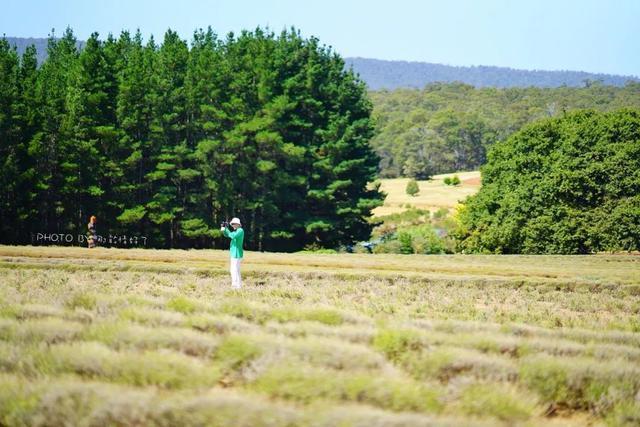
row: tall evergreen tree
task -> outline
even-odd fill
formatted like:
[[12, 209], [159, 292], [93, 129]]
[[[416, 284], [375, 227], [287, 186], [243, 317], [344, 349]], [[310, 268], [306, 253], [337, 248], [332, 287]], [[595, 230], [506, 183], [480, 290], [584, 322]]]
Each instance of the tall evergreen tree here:
[[15, 241], [23, 243], [29, 242], [32, 234], [38, 231], [33, 220], [38, 214], [38, 206], [34, 204], [35, 186], [37, 179], [35, 171], [35, 158], [29, 150], [30, 143], [40, 129], [42, 119], [36, 96], [38, 78], [37, 59], [37, 52], [35, 46], [31, 45], [25, 51], [22, 57], [20, 69], [19, 92], [19, 100], [16, 110], [20, 131], [17, 136], [19, 148], [16, 153], [15, 166], [18, 172], [16, 179], [16, 193], [13, 199], [13, 205], [17, 215], [17, 222], [11, 226], [15, 236]]
[[[357, 80], [351, 71], [344, 71], [344, 62], [340, 57], [323, 48], [318, 48], [318, 41], [312, 38], [308, 44], [309, 55], [306, 81], [311, 93], [307, 108], [312, 109], [311, 117], [318, 117], [326, 123], [321, 129], [315, 129], [311, 150], [313, 161], [308, 193], [311, 198], [308, 208], [312, 215], [305, 223], [307, 235], [315, 239], [314, 243], [329, 246], [334, 246], [368, 238], [372, 226], [365, 220], [370, 216], [371, 210], [383, 202], [377, 188], [367, 188], [368, 183], [374, 180], [379, 159], [370, 150], [368, 142], [373, 135], [374, 129], [370, 117], [372, 107], [365, 95], [365, 84]], [[326, 208], [318, 211], [314, 197]]]
[[[240, 215], [247, 231], [246, 246], [260, 250], [296, 250], [308, 244], [332, 247], [368, 237], [370, 210], [382, 202], [378, 190], [366, 187], [374, 178], [377, 160], [367, 144], [372, 132], [371, 109], [362, 84], [353, 73], [344, 71], [344, 61], [315, 39], [305, 40], [293, 29], [277, 35], [259, 28], [220, 40], [210, 29], [195, 31], [191, 48], [174, 31], [168, 30], [159, 48], [152, 38], [144, 45], [139, 31], [132, 37], [124, 31], [117, 40], [110, 35], [103, 43], [94, 32], [79, 54], [72, 31], [68, 29], [61, 40], [49, 40], [49, 57], [37, 71], [34, 52], [28, 52], [21, 67], [16, 54], [5, 46], [1, 52], [5, 89], [1, 100], [0, 133], [7, 135], [3, 153], [12, 151], [11, 164], [2, 177], [8, 183], [2, 196], [3, 214], [14, 229], [35, 223], [39, 229], [58, 232], [83, 231], [87, 216], [97, 214], [102, 230], [144, 234], [155, 247], [206, 247], [221, 242], [216, 226], [219, 219]], [[6, 211], [13, 193], [25, 195], [11, 212]]]
[[[75, 225], [80, 230], [92, 214], [99, 216], [103, 227], [109, 229], [113, 223], [113, 217], [118, 207], [118, 197], [113, 190], [122, 177], [119, 161], [118, 130], [116, 126], [116, 100], [115, 95], [116, 80], [115, 59], [112, 55], [106, 57], [104, 44], [98, 40], [98, 33], [92, 33], [80, 55], [69, 85], [64, 130], [73, 148], [66, 160], [69, 166], [68, 173], [76, 175], [74, 203], [71, 208], [77, 214]], [[109, 48], [114, 49], [115, 42], [110, 38]]]
[[182, 232], [185, 237], [200, 245], [212, 244], [214, 237], [220, 237], [216, 225], [224, 216], [223, 210], [228, 204], [229, 191], [225, 191], [225, 176], [222, 172], [229, 161], [230, 155], [222, 152], [224, 134], [231, 126], [226, 107], [231, 93], [226, 89], [231, 78], [227, 69], [220, 43], [210, 26], [206, 31], [195, 31], [190, 53], [185, 85], [187, 94], [188, 116], [188, 145], [194, 155], [195, 167], [200, 173], [198, 179], [200, 191], [192, 196], [197, 198], [192, 209], [186, 214], [181, 224]]
[[147, 204], [152, 193], [151, 183], [147, 179], [147, 175], [155, 169], [153, 162], [159, 151], [159, 147], [154, 144], [154, 138], [160, 131], [154, 124], [155, 106], [158, 98], [157, 81], [155, 77], [157, 50], [153, 36], [145, 46], [139, 29], [131, 40], [128, 32], [123, 32], [118, 41], [123, 56], [119, 77], [119, 83], [117, 99], [117, 119], [121, 133], [120, 145], [126, 148], [126, 156], [122, 163], [125, 181], [120, 188], [120, 194], [124, 197], [123, 207], [117, 219], [124, 229], [146, 236], [153, 235], [154, 226], [147, 214]]
[[19, 235], [15, 234], [18, 223], [18, 212], [16, 204], [22, 173], [17, 162], [23, 157], [23, 148], [19, 113], [21, 73], [18, 55], [15, 48], [10, 47], [6, 39], [2, 38], [0, 42], [0, 232], [14, 239], [18, 239]]
[[163, 243], [169, 247], [176, 247], [181, 237], [181, 225], [189, 208], [194, 206], [197, 184], [195, 180], [200, 176], [200, 172], [193, 168], [195, 157], [192, 149], [187, 142], [188, 132], [188, 122], [187, 101], [185, 83], [189, 54], [188, 46], [175, 31], [167, 30], [163, 43], [158, 53], [156, 74], [157, 82], [157, 96], [155, 100], [153, 125], [155, 129], [152, 138], [155, 145], [162, 148], [153, 158], [154, 170], [145, 176], [152, 184], [152, 196], [146, 207], [150, 220], [161, 229]]
[[77, 192], [77, 166], [74, 162], [75, 157], [74, 152], [75, 148], [65, 133], [64, 123], [67, 112], [67, 101], [69, 82], [72, 72], [77, 65], [78, 54], [75, 37], [71, 29], [67, 28], [61, 39], [56, 39], [52, 31], [48, 44], [48, 57], [41, 67], [38, 77], [36, 97], [41, 113], [42, 121], [40, 131], [36, 133], [30, 143], [29, 153], [34, 157], [36, 181], [33, 202], [38, 208], [38, 217], [33, 219], [39, 229], [56, 232], [75, 231], [74, 225], [78, 216], [72, 209], [75, 204], [75, 196]]

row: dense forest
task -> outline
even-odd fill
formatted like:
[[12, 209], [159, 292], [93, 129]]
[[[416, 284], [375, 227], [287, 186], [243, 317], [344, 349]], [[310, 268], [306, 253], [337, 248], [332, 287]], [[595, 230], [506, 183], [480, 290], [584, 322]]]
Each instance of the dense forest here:
[[91, 35], [80, 52], [73, 32], [69, 28], [60, 39], [50, 38], [45, 62], [38, 64], [36, 47], [27, 47], [21, 57], [5, 38], [0, 41], [0, 238], [3, 243], [29, 243], [33, 232], [84, 233], [90, 214], [98, 217], [98, 233], [124, 233], [145, 236], [150, 247], [209, 247], [219, 241], [218, 224], [234, 215], [241, 218], [246, 232], [245, 247], [260, 250], [297, 250], [306, 246], [334, 247], [370, 237], [369, 212], [382, 203], [382, 195], [368, 184], [375, 179], [379, 160], [368, 145], [374, 130], [365, 84], [346, 68], [342, 58], [314, 38], [303, 39], [295, 29], [276, 35], [259, 29], [220, 39], [211, 30], [195, 32], [190, 44], [169, 29], [159, 45], [152, 37], [144, 43], [140, 33], [123, 32], [119, 37]]
[[[483, 189], [456, 218], [412, 210], [402, 217], [386, 219], [372, 237], [384, 240], [376, 252], [437, 253], [457, 250], [469, 252], [538, 253], [585, 253], [603, 250], [638, 249], [639, 235], [637, 112], [620, 108], [640, 108], [640, 83], [629, 81], [621, 88], [586, 79], [583, 87], [480, 88], [461, 83], [430, 83], [423, 88], [371, 91], [338, 54], [293, 30], [276, 35], [259, 29], [220, 39], [211, 29], [196, 31], [190, 44], [169, 29], [161, 43], [127, 32], [101, 40], [96, 33], [81, 44], [68, 29], [62, 38], [50, 37], [42, 60], [35, 46], [22, 47], [22, 54], [5, 39], [0, 40], [0, 237], [1, 243], [32, 243], [34, 233], [84, 233], [89, 215], [96, 215], [102, 233], [143, 236], [148, 247], [209, 247], [221, 244], [218, 222], [239, 215], [247, 231], [246, 248], [260, 250], [286, 250], [336, 248], [371, 238], [371, 210], [383, 202], [374, 179], [405, 176], [426, 180], [434, 174], [483, 168]], [[395, 220], [397, 233], [384, 233]]]
[[[601, 111], [610, 111], [624, 107], [640, 107], [640, 82], [637, 78], [576, 72], [526, 71], [495, 67], [450, 67], [438, 64], [412, 63], [401, 61], [382, 61], [359, 58], [345, 58], [345, 68], [351, 68], [367, 85], [374, 108], [376, 123], [376, 135], [370, 143], [380, 158], [379, 171], [381, 178], [403, 177], [426, 179], [434, 174], [476, 169], [486, 161], [487, 150], [495, 141], [503, 140], [526, 124], [545, 118], [557, 116], [571, 110], [592, 108]], [[30, 39], [10, 38], [9, 43], [17, 47], [18, 53], [25, 52], [31, 42], [36, 48], [38, 63], [44, 62], [48, 56], [45, 39]], [[415, 86], [407, 83], [416, 79], [418, 89], [374, 90], [383, 87]], [[87, 42], [76, 41], [76, 48], [81, 49]]]
[[586, 110], [569, 113], [560, 117], [542, 120], [527, 126], [507, 139], [496, 144], [490, 152], [487, 164], [482, 169], [482, 186], [479, 193], [468, 198], [459, 216], [460, 227], [458, 231], [459, 249], [466, 252], [513, 253], [538, 254], [543, 253], [566, 254], [581, 254], [605, 251], [640, 251], [640, 109], [622, 109], [614, 112], [604, 113]]
[[578, 109], [595, 109], [599, 111], [611, 111], [626, 107], [640, 108], [640, 83], [630, 82], [623, 87], [606, 86], [598, 82], [590, 82], [587, 87], [579, 88], [566, 87], [556, 88], [478, 88], [460, 83], [443, 84], [439, 83], [430, 84], [421, 89], [400, 89], [392, 91], [371, 91], [369, 94], [373, 102], [377, 133], [370, 143], [381, 159], [379, 170], [382, 178], [389, 178], [402, 176], [426, 179], [435, 174], [476, 169], [486, 162], [487, 150], [497, 141], [503, 141], [527, 124], [550, 117], [559, 117], [570, 111]]

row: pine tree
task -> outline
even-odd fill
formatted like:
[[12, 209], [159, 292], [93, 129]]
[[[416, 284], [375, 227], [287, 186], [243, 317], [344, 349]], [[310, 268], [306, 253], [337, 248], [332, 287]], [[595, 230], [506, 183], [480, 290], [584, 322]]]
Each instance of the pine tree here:
[[18, 214], [15, 203], [20, 185], [20, 171], [17, 163], [22, 156], [22, 143], [21, 126], [18, 108], [20, 93], [20, 69], [19, 58], [15, 48], [11, 47], [6, 39], [2, 38], [0, 42], [0, 90], [0, 231], [3, 235], [7, 235], [14, 239], [20, 238], [15, 234]]
[[131, 40], [128, 32], [123, 32], [118, 41], [123, 58], [119, 75], [119, 82], [117, 98], [117, 121], [122, 132], [119, 143], [122, 147], [126, 147], [126, 155], [122, 163], [124, 181], [119, 190], [124, 200], [122, 209], [117, 217], [118, 222], [123, 228], [140, 235], [154, 237], [153, 226], [147, 215], [147, 206], [152, 190], [151, 184], [146, 177], [154, 168], [153, 160], [159, 152], [159, 147], [155, 145], [153, 136], [160, 131], [153, 125], [158, 93], [155, 75], [157, 50], [153, 37], [144, 45], [139, 29]]
[[78, 52], [76, 46], [76, 39], [69, 27], [58, 41], [52, 31], [48, 44], [48, 57], [39, 70], [36, 97], [42, 118], [41, 129], [34, 136], [30, 143], [29, 151], [34, 157], [36, 182], [33, 204], [38, 207], [38, 217], [33, 219], [39, 229], [50, 232], [75, 231], [74, 227], [77, 217], [74, 211], [77, 180], [77, 164], [72, 161], [77, 158], [76, 150], [65, 131], [63, 125], [67, 112], [67, 94], [71, 73], [77, 65]]
[[371, 227], [367, 220], [373, 209], [382, 203], [382, 198], [377, 188], [368, 188], [368, 183], [374, 180], [379, 160], [367, 144], [374, 131], [370, 116], [372, 107], [366, 97], [364, 83], [358, 81], [352, 71], [344, 71], [344, 62], [340, 57], [325, 49], [318, 49], [316, 39], [311, 39], [307, 48], [311, 51], [308, 78], [319, 80], [311, 87], [317, 94], [314, 100], [315, 108], [327, 119], [323, 129], [315, 131], [316, 137], [311, 151], [314, 157], [309, 194], [322, 201], [324, 209], [307, 220], [306, 231], [316, 242], [329, 247], [365, 239], [370, 235]]
[[195, 167], [200, 173], [199, 194], [193, 194], [195, 207], [186, 213], [181, 225], [183, 236], [203, 246], [211, 244], [214, 237], [219, 236], [216, 225], [218, 219], [222, 217], [222, 210], [227, 202], [223, 199], [228, 193], [224, 191], [221, 182], [222, 177], [220, 173], [226, 155], [221, 153], [223, 133], [229, 128], [226, 112], [223, 107], [228, 98], [228, 91], [224, 90], [230, 75], [223, 70], [224, 63], [219, 43], [210, 26], [206, 32], [200, 30], [195, 32], [190, 53], [185, 85], [188, 107], [188, 145], [194, 154]]
[[16, 110], [18, 123], [20, 127], [19, 138], [19, 147], [15, 161], [16, 168], [18, 173], [15, 177], [17, 190], [13, 201], [17, 215], [17, 220], [13, 227], [15, 235], [14, 241], [20, 243], [29, 243], [32, 235], [39, 231], [34, 221], [38, 214], [38, 206], [34, 204], [35, 192], [35, 185], [37, 181], [34, 158], [29, 151], [29, 144], [40, 129], [42, 120], [36, 96], [38, 78], [37, 59], [37, 52], [34, 45], [27, 47], [22, 57], [20, 69], [19, 94], [19, 102]]
[[177, 247], [181, 234], [181, 225], [187, 211], [194, 203], [193, 192], [197, 191], [194, 182], [201, 173], [192, 167], [195, 160], [192, 148], [187, 144], [187, 108], [185, 82], [189, 51], [187, 45], [175, 32], [168, 30], [165, 35], [164, 41], [158, 53], [156, 75], [157, 79], [157, 95], [154, 106], [154, 116], [152, 140], [157, 146], [162, 147], [159, 153], [153, 158], [154, 170], [146, 175], [146, 179], [152, 183], [152, 196], [146, 207], [150, 220], [159, 227], [164, 243], [168, 247]]
[[[112, 54], [107, 58], [104, 45], [99, 41], [97, 33], [93, 33], [80, 54], [68, 89], [67, 108], [64, 124], [64, 131], [73, 145], [74, 149], [66, 160], [77, 179], [74, 183], [74, 200], [73, 209], [76, 214], [75, 228], [81, 230], [91, 214], [97, 214], [104, 229], [111, 228], [116, 210], [118, 198], [114, 190], [122, 175], [119, 160], [118, 133], [115, 114], [116, 100], [114, 96], [116, 84], [115, 58]], [[110, 37], [109, 48], [114, 49], [115, 42]]]
[[[195, 32], [191, 49], [174, 31], [168, 30], [159, 48], [152, 37], [145, 46], [139, 31], [132, 37], [124, 31], [117, 40], [110, 35], [103, 43], [94, 32], [79, 54], [72, 31], [68, 29], [60, 40], [50, 37], [47, 60], [38, 71], [33, 50], [26, 52], [21, 65], [15, 53], [5, 45], [0, 50], [4, 86], [0, 102], [0, 130], [7, 167], [0, 174], [3, 184], [1, 225], [14, 231], [11, 241], [18, 239], [19, 230], [58, 232], [82, 231], [88, 215], [98, 215], [102, 230], [143, 234], [154, 247], [206, 247], [218, 242], [217, 220], [239, 215], [247, 231], [246, 247], [261, 250], [297, 250], [308, 244], [333, 247], [369, 237], [371, 209], [382, 202], [378, 188], [367, 186], [374, 178], [378, 160], [367, 144], [373, 132], [364, 86], [352, 73], [344, 70], [343, 60], [313, 39], [305, 40], [293, 28], [277, 36], [261, 29], [220, 39], [209, 29]], [[9, 200], [23, 198], [9, 211]]]

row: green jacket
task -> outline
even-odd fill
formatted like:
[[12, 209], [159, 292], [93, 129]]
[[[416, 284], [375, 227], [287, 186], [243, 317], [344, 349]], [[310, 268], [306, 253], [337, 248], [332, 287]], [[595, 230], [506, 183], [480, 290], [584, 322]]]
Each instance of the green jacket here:
[[227, 227], [223, 232], [224, 236], [225, 236], [231, 239], [230, 248], [230, 254], [232, 258], [243, 258], [243, 249], [244, 231], [241, 227], [234, 231], [230, 231]]

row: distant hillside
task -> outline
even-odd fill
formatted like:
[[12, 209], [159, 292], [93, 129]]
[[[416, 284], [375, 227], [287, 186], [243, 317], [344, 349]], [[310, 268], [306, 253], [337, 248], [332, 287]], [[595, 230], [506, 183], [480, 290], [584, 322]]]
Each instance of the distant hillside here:
[[[532, 71], [490, 66], [458, 67], [432, 63], [399, 61], [390, 61], [362, 58], [345, 58], [346, 66], [351, 67], [356, 71], [372, 90], [404, 88], [422, 88], [427, 84], [437, 82], [461, 82], [478, 87], [554, 87], [566, 86], [579, 87], [585, 86], [585, 81], [601, 81], [604, 85], [623, 86], [628, 81], [640, 81], [639, 77], [604, 74], [597, 74], [578, 71]], [[8, 42], [16, 46], [20, 55], [28, 45], [34, 44], [38, 52], [38, 59], [40, 63], [46, 58], [47, 38], [19, 38], [7, 37]], [[83, 42], [79, 41], [78, 46], [82, 48]]]
[[567, 110], [592, 109], [600, 111], [614, 111], [624, 108], [640, 109], [640, 82], [633, 82], [622, 87], [593, 83], [589, 87], [529, 88], [478, 88], [460, 83], [432, 83], [421, 89], [398, 89], [391, 91], [371, 91], [369, 95], [374, 107], [373, 112], [377, 125], [377, 133], [371, 140], [371, 145], [380, 157], [380, 177], [385, 178], [410, 177], [425, 179], [432, 175], [464, 170], [475, 170], [485, 163], [487, 150], [494, 142], [503, 140], [526, 125], [545, 118], [562, 116]]
[[[9, 43], [16, 46], [17, 50], [20, 55], [24, 52], [29, 45], [35, 45], [37, 51], [37, 55], [38, 63], [42, 63], [46, 59], [47, 55], [47, 47], [48, 39], [44, 38], [22, 38], [6, 37]], [[82, 48], [84, 41], [78, 41], [78, 48]]]
[[427, 84], [437, 82], [461, 82], [478, 87], [536, 87], [585, 86], [585, 81], [596, 81], [601, 80], [604, 85], [623, 86], [628, 80], [639, 81], [638, 77], [603, 74], [598, 74], [576, 71], [538, 71], [519, 70], [503, 67], [486, 66], [458, 67], [432, 63], [397, 61], [390, 61], [362, 58], [345, 58], [346, 63], [356, 71], [372, 90], [404, 88], [422, 88]]

